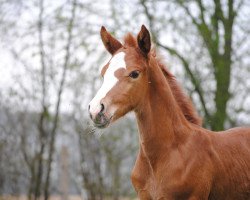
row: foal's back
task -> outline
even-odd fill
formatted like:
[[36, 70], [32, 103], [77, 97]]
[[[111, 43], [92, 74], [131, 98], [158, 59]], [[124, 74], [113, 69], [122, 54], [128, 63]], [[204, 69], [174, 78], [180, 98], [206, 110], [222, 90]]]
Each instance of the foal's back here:
[[234, 128], [229, 130], [211, 134], [211, 141], [213, 152], [212, 158], [214, 165], [214, 175], [211, 188], [211, 192], [208, 199], [224, 199], [231, 200], [229, 199], [250, 200], [250, 128]]

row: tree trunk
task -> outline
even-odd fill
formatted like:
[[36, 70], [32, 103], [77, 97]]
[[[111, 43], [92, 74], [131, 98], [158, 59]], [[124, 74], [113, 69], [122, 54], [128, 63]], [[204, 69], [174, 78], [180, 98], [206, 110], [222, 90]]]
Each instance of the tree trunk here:
[[219, 50], [217, 50], [217, 55], [213, 57], [212, 55], [212, 59], [214, 66], [214, 73], [216, 81], [216, 86], [217, 86], [215, 94], [215, 99], [216, 111], [213, 116], [213, 119], [211, 124], [212, 130], [219, 131], [224, 129], [225, 122], [227, 119], [227, 103], [230, 98], [230, 94], [229, 91], [231, 71], [232, 61], [231, 57], [232, 51], [232, 43], [233, 25], [235, 14], [233, 8], [233, 0], [228, 0], [228, 19], [224, 16], [222, 17], [221, 22], [223, 24], [224, 32], [224, 47], [223, 49], [224, 51], [222, 55], [219, 52]]
[[213, 116], [212, 118], [211, 125], [212, 130], [219, 131], [224, 129], [224, 125], [227, 118], [227, 114], [226, 110], [227, 106], [227, 103], [230, 97], [229, 93], [230, 75], [231, 67], [231, 63], [226, 64], [226, 62], [223, 57], [222, 59], [217, 62], [219, 64], [215, 64], [215, 70], [216, 84], [215, 101], [216, 111]]

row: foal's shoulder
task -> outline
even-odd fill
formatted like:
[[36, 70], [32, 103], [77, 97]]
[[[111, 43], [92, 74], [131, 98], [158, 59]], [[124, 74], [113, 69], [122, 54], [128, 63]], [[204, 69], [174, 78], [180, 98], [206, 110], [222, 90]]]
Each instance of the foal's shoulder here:
[[[195, 132], [198, 133], [196, 139], [195, 143], [212, 148], [218, 146], [222, 146], [226, 145], [226, 146], [230, 145], [235, 146], [235, 145], [242, 146], [249, 146], [249, 150], [250, 148], [250, 127], [237, 127], [229, 129], [224, 131], [220, 131], [216, 132], [205, 129], [201, 127], [197, 128]], [[199, 142], [196, 141], [199, 140]]]
[[232, 137], [234, 137], [239, 136], [237, 137], [243, 136], [250, 137], [250, 127], [246, 127], [248, 126], [244, 127], [237, 127], [229, 129], [224, 131], [216, 132], [217, 133], [221, 135], [226, 135]]
[[218, 144], [215, 146], [219, 147], [218, 146], [225, 148], [226, 150], [227, 148], [232, 150], [236, 149], [240, 150], [239, 149], [250, 152], [250, 127], [237, 127], [235, 128], [234, 128], [219, 132], [214, 132], [213, 143], [214, 144]]

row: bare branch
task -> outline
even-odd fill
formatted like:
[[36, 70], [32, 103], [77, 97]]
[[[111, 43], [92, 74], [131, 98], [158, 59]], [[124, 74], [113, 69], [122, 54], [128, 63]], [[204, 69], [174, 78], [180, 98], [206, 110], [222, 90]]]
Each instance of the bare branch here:
[[40, 190], [41, 181], [43, 174], [43, 164], [42, 160], [44, 152], [45, 144], [44, 138], [45, 136], [44, 124], [45, 114], [46, 110], [47, 110], [45, 101], [46, 97], [46, 75], [45, 56], [43, 38], [43, 22], [44, 6], [44, 2], [45, 1], [41, 0], [39, 2], [39, 9], [40, 11], [39, 16], [38, 27], [39, 39], [38, 37], [39, 45], [40, 59], [42, 70], [41, 68], [42, 82], [42, 111], [40, 115], [40, 119], [37, 124], [41, 143], [40, 150], [37, 154], [38, 158], [38, 165], [36, 181], [35, 186], [35, 199], [40, 197]]
[[38, 37], [39, 44], [39, 48], [40, 58], [42, 69], [41, 71], [42, 75], [42, 91], [43, 95], [42, 100], [42, 106], [45, 107], [46, 91], [46, 73], [45, 56], [44, 48], [43, 35], [43, 15], [44, 11], [43, 0], [40, 0], [39, 3], [40, 12], [39, 14], [38, 29], [39, 39]]
[[56, 132], [58, 127], [59, 116], [61, 101], [63, 91], [65, 83], [67, 73], [68, 69], [70, 54], [70, 49], [72, 38], [72, 34], [73, 26], [75, 18], [76, 2], [76, 0], [73, 0], [72, 4], [71, 17], [68, 26], [68, 37], [65, 49], [66, 53], [64, 60], [63, 69], [63, 73], [61, 77], [59, 88], [57, 95], [57, 100], [56, 104], [55, 115], [51, 132], [51, 140], [49, 146], [49, 150], [48, 167], [48, 171], [47, 171], [45, 184], [44, 195], [45, 200], [48, 200], [49, 196], [50, 177], [51, 169], [51, 165], [53, 157]]
[[177, 0], [177, 3], [184, 9], [186, 13], [191, 19], [193, 23], [193, 25], [194, 23], [199, 30], [200, 24], [191, 13], [187, 6], [185, 5], [183, 0]]
[[215, 8], [215, 14], [217, 18], [223, 22], [224, 25], [225, 22], [225, 17], [222, 10], [221, 5], [221, 1], [219, 0], [214, 0]]
[[238, 14], [237, 10], [238, 12], [244, 4], [244, 2], [246, 1], [243, 0], [239, 1], [238, 5], [235, 9], [236, 12], [235, 13], [236, 16]]
[[203, 5], [202, 0], [196, 0], [198, 4], [200, 10], [200, 14], [202, 22], [202, 23], [206, 24], [204, 16], [204, 13], [205, 9]]
[[197, 0], [198, 6], [199, 6], [202, 19], [201, 22], [198, 22], [196, 18], [193, 16], [188, 8], [185, 4], [183, 0], [178, 0], [177, 2], [185, 11], [187, 15], [191, 18], [192, 22], [196, 27], [202, 37], [203, 40], [212, 58], [214, 55], [214, 49], [215, 49], [218, 47], [214, 46], [214, 44], [212, 36], [212, 32], [207, 24], [206, 24], [204, 16], [204, 12], [205, 10], [202, 4], [201, 0]]
[[157, 41], [157, 39], [156, 32], [154, 28], [154, 24], [153, 21], [154, 23], [154, 18], [152, 14], [150, 13], [148, 8], [146, 4], [147, 1], [145, 0], [140, 0], [140, 2], [144, 9], [146, 15], [148, 19], [149, 23], [150, 30], [152, 30], [152, 37], [153, 41]]

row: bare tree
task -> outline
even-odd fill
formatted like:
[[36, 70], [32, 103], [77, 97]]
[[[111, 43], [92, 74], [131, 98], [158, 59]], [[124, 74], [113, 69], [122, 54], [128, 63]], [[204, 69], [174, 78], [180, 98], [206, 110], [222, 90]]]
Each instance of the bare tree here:
[[54, 151], [55, 145], [55, 139], [57, 131], [59, 118], [60, 107], [61, 103], [62, 93], [64, 88], [65, 80], [67, 75], [67, 71], [69, 66], [70, 50], [70, 46], [72, 41], [72, 32], [74, 23], [76, 6], [76, 0], [72, 0], [72, 5], [71, 18], [70, 16], [68, 27], [67, 26], [68, 37], [65, 49], [66, 54], [65, 55], [63, 67], [63, 72], [60, 81], [60, 83], [57, 95], [57, 99], [54, 117], [52, 128], [51, 132], [50, 133], [51, 136], [49, 146], [49, 153], [47, 171], [45, 183], [44, 196], [45, 200], [48, 200], [49, 196], [50, 177], [51, 169], [51, 165], [53, 158]]

